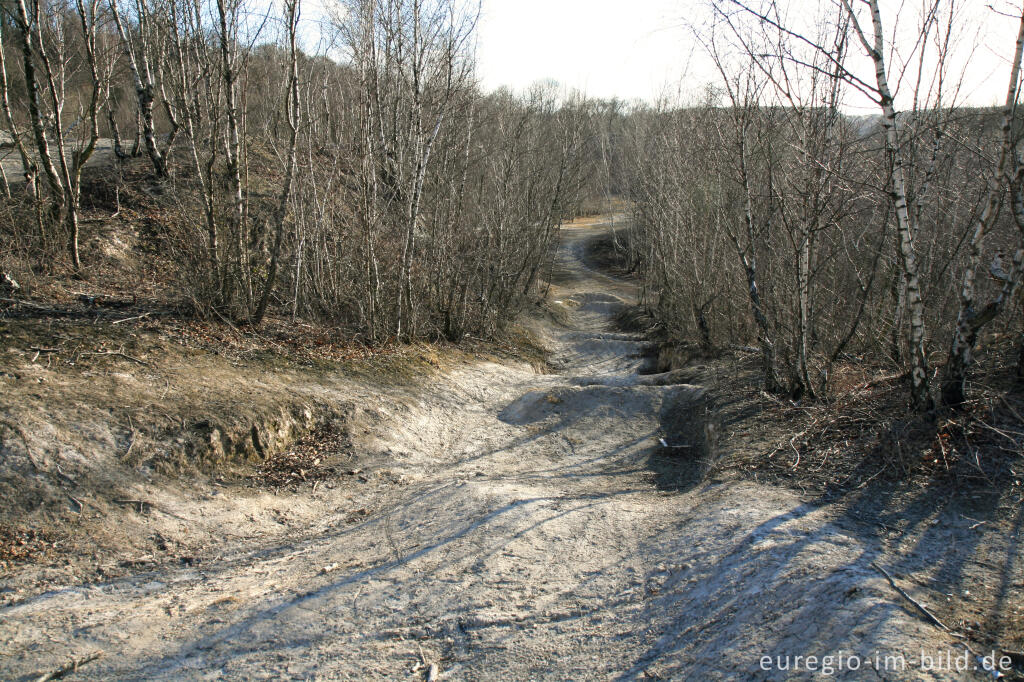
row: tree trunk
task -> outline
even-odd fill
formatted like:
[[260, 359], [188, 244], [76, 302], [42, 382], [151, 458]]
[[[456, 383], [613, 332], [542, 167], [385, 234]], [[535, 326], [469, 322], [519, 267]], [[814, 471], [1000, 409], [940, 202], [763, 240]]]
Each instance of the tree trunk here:
[[298, 77], [297, 36], [299, 13], [299, 0], [286, 0], [286, 11], [288, 15], [288, 26], [290, 66], [288, 88], [286, 96], [287, 122], [290, 134], [286, 176], [273, 219], [274, 223], [275, 236], [272, 248], [268, 274], [257, 308], [252, 318], [252, 325], [258, 325], [264, 317], [272, 289], [275, 284], [285, 228], [284, 225], [297, 165], [297, 146], [300, 109]]
[[809, 343], [811, 319], [810, 300], [811, 237], [804, 226], [801, 230], [797, 268], [797, 286], [798, 328], [796, 373], [797, 377], [792, 392], [797, 399], [807, 393], [813, 399], [814, 391], [809, 375]]
[[995, 172], [990, 180], [987, 200], [981, 214], [975, 223], [970, 241], [969, 260], [964, 272], [960, 294], [960, 308], [951, 346], [942, 388], [943, 403], [948, 406], [956, 406], [965, 402], [967, 373], [972, 361], [972, 353], [980, 329], [1000, 312], [1002, 305], [993, 310], [991, 303], [980, 315], [975, 309], [975, 284], [978, 268], [981, 262], [983, 241], [998, 213], [1014, 143], [1012, 127], [1022, 55], [1024, 48], [1024, 15], [1019, 24], [1014, 58], [1004, 108], [1001, 149]]
[[746, 274], [748, 296], [753, 316], [760, 331], [759, 340], [762, 352], [763, 373], [766, 392], [778, 395], [786, 392], [783, 384], [778, 375], [775, 345], [772, 338], [771, 326], [768, 321], [758, 287], [756, 258], [753, 252], [755, 248], [755, 236], [752, 192], [747, 164], [746, 132], [746, 121], [740, 126], [740, 164], [741, 180], [745, 193], [744, 222], [751, 253], [749, 257], [735, 236], [732, 236]]
[[886, 138], [886, 148], [891, 160], [890, 186], [897, 220], [897, 231], [903, 276], [906, 288], [906, 305], [909, 316], [909, 338], [911, 390], [911, 401], [914, 408], [920, 411], [929, 411], [935, 407], [928, 383], [928, 365], [925, 344], [925, 313], [914, 241], [914, 231], [908, 206], [905, 176], [893, 97], [888, 83], [884, 51], [884, 29], [882, 24], [878, 0], [868, 0], [873, 26], [873, 42], [869, 41], [859, 24], [849, 0], [841, 0], [852, 21], [861, 43], [874, 63], [879, 103], [882, 113], [882, 124]]
[[[116, 0], [110, 0], [109, 3], [116, 28], [124, 48], [136, 93], [143, 137], [146, 149], [154, 168], [155, 174], [160, 178], [167, 177], [166, 161], [156, 142], [154, 127], [154, 117], [153, 113], [155, 100], [153, 76], [148, 57], [145, 52], [147, 46], [142, 44], [142, 51], [138, 55], [123, 25]], [[139, 4], [138, 20], [140, 32], [145, 32], [146, 12], [142, 0]]]

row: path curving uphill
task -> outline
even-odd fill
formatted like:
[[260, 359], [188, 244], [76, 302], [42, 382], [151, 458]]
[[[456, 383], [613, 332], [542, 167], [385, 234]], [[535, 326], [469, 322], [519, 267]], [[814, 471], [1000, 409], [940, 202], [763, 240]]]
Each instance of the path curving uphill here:
[[833, 674], [863, 680], [875, 654], [906, 656], [906, 669], [880, 672], [884, 679], [919, 679], [926, 674], [912, 664], [921, 649], [944, 650], [950, 643], [898, 600], [871, 563], [886, 561], [875, 533], [826, 507], [807, 504], [788, 491], [742, 482], [714, 483], [701, 475], [714, 450], [704, 423], [715, 407], [703, 389], [647, 372], [649, 344], [641, 335], [619, 331], [612, 318], [636, 295], [632, 285], [587, 267], [586, 245], [610, 227], [565, 227], [551, 278], [550, 304], [558, 313], [533, 324], [551, 348], [554, 373], [540, 375], [523, 366], [483, 363], [462, 369], [416, 395], [361, 396], [366, 427], [357, 445], [381, 454], [375, 477], [398, 483], [318, 492], [313, 499], [322, 507], [321, 522], [284, 540], [234, 539], [201, 565], [164, 568], [111, 582], [53, 591], [0, 610], [0, 678], [47, 670], [97, 649], [106, 653], [77, 674], [89, 679], [449, 679], [453, 680], [716, 679], [786, 678], [794, 672], [764, 669], [762, 657], [808, 656], [846, 655], [846, 668]]

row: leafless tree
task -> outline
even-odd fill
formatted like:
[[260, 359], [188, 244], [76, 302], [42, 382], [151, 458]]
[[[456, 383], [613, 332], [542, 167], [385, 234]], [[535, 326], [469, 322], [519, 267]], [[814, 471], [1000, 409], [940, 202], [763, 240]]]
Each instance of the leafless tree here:
[[136, 0], [133, 7], [134, 26], [127, 26], [116, 0], [109, 0], [111, 15], [124, 49], [136, 93], [138, 109], [141, 120], [141, 130], [146, 149], [158, 177], [163, 178], [168, 176], [166, 153], [158, 146], [154, 120], [159, 62], [159, 56], [162, 40], [154, 24], [156, 20], [148, 0]]

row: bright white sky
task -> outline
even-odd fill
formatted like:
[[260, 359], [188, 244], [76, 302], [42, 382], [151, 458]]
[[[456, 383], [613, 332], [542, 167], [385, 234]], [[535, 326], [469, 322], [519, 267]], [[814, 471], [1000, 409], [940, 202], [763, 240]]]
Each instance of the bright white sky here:
[[[716, 77], [705, 58], [694, 49], [686, 27], [687, 20], [698, 21], [706, 14], [707, 0], [483, 0], [483, 14], [479, 28], [479, 71], [485, 90], [505, 85], [519, 90], [538, 80], [550, 78], [593, 97], [654, 100], [670, 85], [683, 80], [684, 88], [696, 90]], [[1016, 27], [1014, 20], [995, 16], [986, 7], [991, 0], [962, 0], [966, 22], [982, 21], [981, 34], [964, 35], [964, 50], [974, 47], [962, 94], [971, 104], [988, 105], [1002, 101], [1009, 69], [1005, 60], [1012, 51]], [[1011, 10], [1014, 4], [1007, 0], [995, 0], [998, 7]], [[919, 2], [907, 0], [901, 6], [915, 10]], [[808, 6], [817, 6], [817, 0], [806, 0]]]
[[654, 98], [666, 83], [678, 80], [686, 67], [688, 42], [680, 19], [688, 2], [684, 0], [484, 0], [479, 31], [479, 65], [484, 87], [490, 89], [505, 85], [519, 90], [538, 80], [550, 78], [565, 86], [581, 90], [594, 97]]
[[[694, 44], [689, 24], [707, 25], [710, 0], [482, 0], [482, 13], [478, 27], [478, 73], [485, 91], [505, 86], [521, 91], [536, 82], [549, 79], [593, 97], [656, 101], [661, 95], [679, 93], [698, 96], [705, 84], [718, 82], [717, 74], [709, 60]], [[1018, 22], [992, 12], [989, 5], [1009, 14], [1020, 14], [1022, 0], [955, 0], [960, 9], [956, 22], [958, 64], [951, 80], [962, 82], [957, 103], [984, 106], [1000, 104], [1004, 97]], [[895, 37], [901, 48], [913, 43], [920, 7], [932, 0], [881, 0], [887, 31], [896, 23], [904, 33]], [[319, 22], [340, 14], [324, 8], [337, 6], [338, 0], [303, 0], [303, 15], [309, 36], [319, 35]], [[822, 0], [784, 0], [791, 12], [786, 25], [812, 22]], [[875, 105], [853, 94], [843, 106], [853, 113], [874, 113]], [[865, 80], [873, 81], [873, 72], [861, 49], [856, 45], [857, 69]], [[909, 88], [909, 77], [897, 97], [897, 107], [908, 106]], [[333, 49], [312, 39], [307, 47], [313, 51]], [[945, 12], [952, 0], [942, 0], [940, 6]], [[474, 7], [476, 0], [462, 0], [466, 6]]]

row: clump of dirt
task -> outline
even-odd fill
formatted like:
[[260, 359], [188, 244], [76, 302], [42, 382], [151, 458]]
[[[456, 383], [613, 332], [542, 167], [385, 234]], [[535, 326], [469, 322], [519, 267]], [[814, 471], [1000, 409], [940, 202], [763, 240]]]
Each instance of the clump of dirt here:
[[496, 345], [505, 358], [515, 359], [525, 361], [537, 372], [544, 373], [552, 371], [548, 361], [550, 352], [537, 332], [522, 324], [517, 324], [511, 326]]
[[643, 306], [637, 305], [625, 306], [614, 318], [615, 326], [625, 332], [649, 333], [655, 328], [656, 322], [654, 318]]

